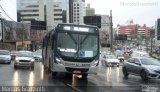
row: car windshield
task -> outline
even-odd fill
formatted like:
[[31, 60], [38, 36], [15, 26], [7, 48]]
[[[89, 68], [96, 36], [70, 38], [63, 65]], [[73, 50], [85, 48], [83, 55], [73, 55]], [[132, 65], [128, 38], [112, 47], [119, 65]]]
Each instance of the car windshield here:
[[15, 54], [19, 57], [33, 57], [33, 56], [32, 52], [17, 52], [17, 54]]
[[0, 55], [9, 55], [11, 53], [8, 51], [0, 51]]
[[41, 55], [42, 54], [42, 50], [38, 50], [33, 53], [35, 55]]
[[160, 67], [160, 62], [158, 60], [154, 59], [150, 58], [152, 59], [146, 59], [148, 58], [144, 59], [140, 59], [142, 64], [147, 65], [159, 65]]

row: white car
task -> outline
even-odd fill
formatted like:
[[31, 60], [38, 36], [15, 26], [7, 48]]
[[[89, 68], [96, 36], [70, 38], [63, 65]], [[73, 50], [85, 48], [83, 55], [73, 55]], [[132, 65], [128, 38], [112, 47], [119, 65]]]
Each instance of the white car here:
[[42, 61], [42, 50], [38, 50], [34, 52], [33, 53], [35, 61], [40, 62]]
[[10, 51], [6, 50], [0, 50], [0, 63], [5, 63], [10, 64], [11, 62], [11, 56]]
[[105, 64], [106, 66], [110, 66], [117, 65], [115, 66], [119, 67], [120, 61], [119, 62], [118, 57], [117, 59], [115, 55], [106, 55], [104, 56]]
[[17, 66], [23, 66], [21, 67], [25, 66], [30, 67], [33, 69], [34, 69], [34, 64], [35, 60], [32, 52], [30, 51], [18, 51], [16, 54], [14, 66], [14, 68], [17, 68]]

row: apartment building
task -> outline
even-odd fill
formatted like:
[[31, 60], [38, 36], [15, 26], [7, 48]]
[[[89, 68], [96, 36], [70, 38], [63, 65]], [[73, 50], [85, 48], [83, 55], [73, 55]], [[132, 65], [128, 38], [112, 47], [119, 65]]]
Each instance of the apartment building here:
[[45, 21], [45, 19], [44, 14], [45, 16], [44, 11], [44, 0], [17, 0], [17, 21], [19, 22], [21, 21], [26, 22], [30, 22], [30, 20]]

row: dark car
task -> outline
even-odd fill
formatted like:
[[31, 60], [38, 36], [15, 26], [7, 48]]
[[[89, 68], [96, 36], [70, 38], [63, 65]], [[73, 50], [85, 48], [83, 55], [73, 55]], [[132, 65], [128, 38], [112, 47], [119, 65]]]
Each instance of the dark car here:
[[122, 68], [123, 74], [125, 78], [129, 78], [128, 77], [129, 74], [136, 75], [140, 76], [142, 79], [143, 80], [147, 80], [151, 78], [153, 78], [160, 79], [160, 62], [158, 60], [151, 58], [147, 57], [149, 58], [145, 57], [136, 57], [132, 58], [128, 59], [129, 60], [125, 62]]

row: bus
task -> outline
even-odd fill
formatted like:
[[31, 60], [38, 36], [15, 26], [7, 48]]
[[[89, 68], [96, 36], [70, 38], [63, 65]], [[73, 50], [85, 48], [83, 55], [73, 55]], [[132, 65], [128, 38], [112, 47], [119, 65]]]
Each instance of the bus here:
[[43, 39], [42, 52], [42, 63], [44, 66], [44, 68], [51, 72], [53, 76], [54, 76], [58, 75], [56, 74], [62, 72], [70, 74], [77, 74], [82, 75], [82, 78], [86, 78], [88, 75], [89, 74], [97, 74], [97, 70], [99, 63], [99, 30], [96, 26], [86, 25], [82, 25], [66, 23], [59, 23], [61, 24], [57, 24], [57, 26], [46, 34]]

